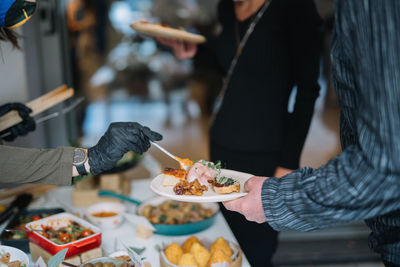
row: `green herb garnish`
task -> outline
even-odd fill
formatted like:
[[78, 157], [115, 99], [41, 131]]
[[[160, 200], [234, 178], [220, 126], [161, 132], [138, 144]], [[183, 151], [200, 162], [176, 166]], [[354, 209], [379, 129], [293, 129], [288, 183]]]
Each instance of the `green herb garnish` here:
[[235, 183], [234, 179], [228, 177], [222, 176], [221, 177], [217, 177], [216, 176], [215, 181], [220, 184], [233, 185]]
[[162, 224], [162, 222], [166, 221], [167, 217], [166, 214], [162, 214], [159, 216], [159, 220]]
[[221, 169], [221, 161], [217, 161], [216, 165], [215, 163], [215, 168], [217, 169]]

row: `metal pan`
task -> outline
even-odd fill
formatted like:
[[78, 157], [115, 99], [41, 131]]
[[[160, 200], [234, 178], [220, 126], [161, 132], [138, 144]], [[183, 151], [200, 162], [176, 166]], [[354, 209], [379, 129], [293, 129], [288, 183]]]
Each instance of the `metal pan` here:
[[[173, 225], [169, 224], [152, 224], [156, 229], [155, 233], [162, 235], [186, 235], [195, 233], [199, 232], [208, 228], [215, 222], [216, 216], [219, 210], [219, 205], [216, 203], [202, 203], [203, 207], [212, 209], [214, 212], [211, 217], [198, 222], [183, 224], [177, 224]], [[109, 191], [99, 191], [98, 196], [106, 196], [118, 198], [132, 203], [138, 206], [137, 209], [137, 214], [140, 215], [143, 208], [148, 205], [158, 205], [168, 199], [164, 197], [158, 197], [152, 198], [143, 202]]]

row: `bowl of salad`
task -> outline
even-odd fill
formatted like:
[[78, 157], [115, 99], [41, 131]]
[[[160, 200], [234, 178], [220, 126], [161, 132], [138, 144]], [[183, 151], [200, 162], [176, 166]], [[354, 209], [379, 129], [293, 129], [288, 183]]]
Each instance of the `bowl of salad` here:
[[62, 250], [68, 248], [66, 258], [76, 255], [91, 249], [99, 247], [101, 243], [101, 233], [99, 228], [80, 218], [69, 213], [60, 213], [40, 220], [34, 221], [25, 225], [26, 230], [35, 230], [33, 231], [28, 231], [27, 234], [29, 240], [41, 247], [53, 255]]
[[[39, 220], [52, 215], [59, 213], [65, 212], [65, 210], [61, 208], [49, 208], [45, 209], [38, 209], [22, 210], [15, 215], [10, 221], [4, 229], [11, 229], [16, 230], [21, 229], [25, 229], [25, 225], [30, 222]], [[3, 231], [0, 236], [0, 240], [2, 245], [14, 247], [19, 249], [29, 254], [29, 242], [26, 235], [26, 231], [17, 231], [9, 232]]]

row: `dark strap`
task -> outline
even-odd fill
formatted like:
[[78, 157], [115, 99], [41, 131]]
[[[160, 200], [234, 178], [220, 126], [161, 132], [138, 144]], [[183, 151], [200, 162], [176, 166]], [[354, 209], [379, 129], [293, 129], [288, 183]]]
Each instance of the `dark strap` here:
[[88, 174], [84, 165], [85, 164], [79, 164], [81, 165], [76, 165], [76, 168], [78, 172], [81, 176], [86, 176]]

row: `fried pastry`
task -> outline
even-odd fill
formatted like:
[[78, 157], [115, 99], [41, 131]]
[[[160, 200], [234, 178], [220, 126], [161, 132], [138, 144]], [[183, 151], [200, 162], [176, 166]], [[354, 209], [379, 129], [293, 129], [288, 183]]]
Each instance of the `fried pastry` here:
[[182, 257], [183, 253], [183, 251], [181, 247], [177, 243], [173, 242], [165, 249], [165, 255], [166, 257], [169, 261], [170, 262], [174, 264], [178, 264], [179, 259]]

